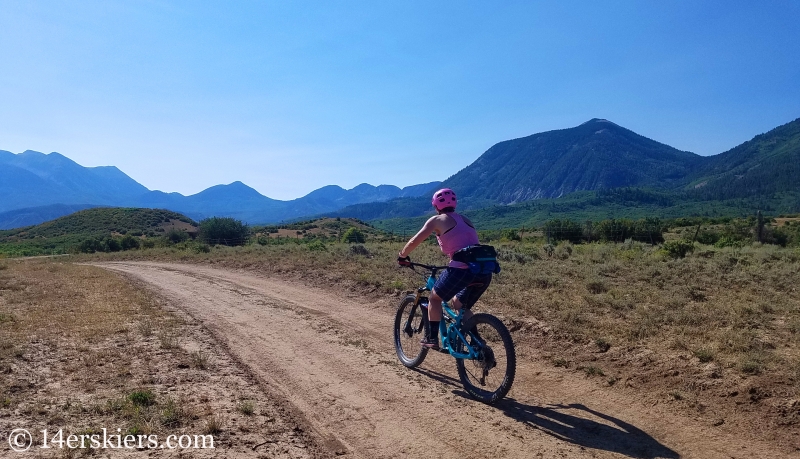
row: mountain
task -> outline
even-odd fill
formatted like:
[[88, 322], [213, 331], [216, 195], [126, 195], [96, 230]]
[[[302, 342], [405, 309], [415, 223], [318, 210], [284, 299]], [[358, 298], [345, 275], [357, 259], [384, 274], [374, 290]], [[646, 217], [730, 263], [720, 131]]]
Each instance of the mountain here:
[[252, 188], [239, 181], [224, 185], [217, 185], [190, 196], [149, 190], [113, 166], [84, 167], [58, 153], [45, 154], [32, 151], [16, 154], [0, 150], [0, 225], [0, 229], [35, 224], [92, 206], [111, 206], [168, 209], [185, 213], [195, 219], [217, 216], [233, 217], [249, 223], [270, 223], [333, 211], [354, 204], [384, 201], [403, 196], [418, 196], [436, 187], [440, 182], [434, 182], [401, 188], [389, 185], [374, 186], [364, 183], [350, 190], [333, 185], [324, 187], [298, 199], [287, 201], [275, 200], [262, 195]]
[[692, 174], [689, 189], [695, 197], [707, 199], [724, 199], [771, 195], [777, 193], [800, 191], [800, 118], [758, 136], [728, 151], [711, 157]]
[[19, 209], [0, 213], [0, 230], [4, 230], [29, 226], [56, 219], [94, 206], [76, 204], [72, 205], [62, 204], [53, 204], [53, 205]]
[[194, 195], [185, 196], [175, 193], [168, 194], [157, 191], [150, 192], [136, 200], [135, 205], [142, 207], [165, 208], [176, 210], [198, 220], [213, 216], [224, 216], [236, 218], [251, 223], [272, 223], [332, 212], [346, 206], [372, 202], [382, 202], [407, 194], [413, 194], [436, 186], [439, 182], [408, 187], [402, 189], [396, 186], [384, 185], [375, 186], [364, 183], [348, 190], [335, 185], [330, 185], [314, 191], [303, 197], [288, 201], [275, 200], [264, 196], [239, 181], [230, 184], [214, 186]]
[[[725, 210], [741, 206], [757, 206], [762, 209], [794, 209], [800, 201], [800, 119], [788, 123], [718, 155], [706, 157], [679, 150], [642, 136], [607, 120], [592, 119], [576, 127], [545, 132], [498, 143], [487, 150], [477, 160], [443, 182], [434, 182], [401, 188], [394, 186], [361, 184], [349, 190], [333, 185], [323, 187], [295, 200], [283, 201], [271, 199], [240, 182], [215, 186], [191, 196], [148, 190], [114, 167], [85, 168], [57, 153], [47, 155], [28, 151], [18, 155], [0, 150], [0, 212], [24, 208], [25, 223], [34, 223], [37, 215], [53, 215], [67, 207], [32, 209], [56, 204], [130, 206], [168, 209], [183, 213], [197, 220], [212, 216], [231, 216], [249, 223], [273, 223], [317, 216], [352, 217], [367, 220], [413, 217], [431, 214], [429, 195], [437, 188], [447, 186], [457, 191], [461, 210], [490, 208], [546, 198], [553, 199], [575, 193], [632, 188], [632, 193], [624, 193], [611, 202], [606, 194], [585, 200], [577, 207], [599, 209], [612, 204], [627, 209], [642, 189], [653, 191], [661, 203], [647, 203], [665, 209], [664, 201], [692, 211], [724, 202]], [[485, 215], [500, 215], [503, 211], [493, 210]], [[6, 221], [22, 217], [7, 215]], [[516, 208], [515, 212], [526, 212], [526, 208]]]
[[363, 183], [350, 190], [345, 190], [338, 186], [332, 185], [321, 188], [310, 193], [301, 199], [307, 202], [333, 209], [339, 209], [347, 206], [373, 202], [377, 203], [384, 202], [401, 197], [416, 197], [432, 193], [442, 182], [431, 182], [426, 184], [414, 185], [402, 188], [390, 185], [380, 185], [376, 187]]
[[[630, 215], [634, 206], [664, 217], [702, 213], [709, 215], [737, 215], [741, 212], [752, 213], [759, 209], [780, 212], [800, 212], [800, 119], [788, 123], [718, 155], [705, 157], [681, 151], [641, 136], [606, 120], [593, 119], [574, 128], [546, 132], [496, 144], [474, 162], [441, 184], [457, 191], [462, 209], [487, 209], [481, 215], [496, 222], [512, 211], [514, 222], [531, 224], [531, 208], [527, 206], [510, 208], [510, 204], [540, 200], [548, 205], [536, 207], [537, 219], [568, 211], [591, 218], [606, 211], [606, 216]], [[415, 217], [432, 214], [430, 203], [426, 198], [397, 199], [384, 203], [367, 203], [349, 206], [329, 214], [333, 216], [358, 218], [365, 221]], [[656, 202], [644, 202], [639, 198], [629, 199], [633, 196], [657, 196]], [[608, 194], [603, 190], [626, 190], [630, 192]], [[593, 190], [600, 194], [581, 195], [585, 190]]]
[[593, 119], [574, 128], [544, 132], [526, 137], [502, 142], [493, 146], [470, 165], [446, 180], [442, 185], [459, 191], [459, 198], [471, 203], [470, 207], [483, 207], [487, 204], [508, 204], [535, 199], [559, 197], [573, 192], [623, 187], [649, 187], [672, 188], [682, 183], [695, 167], [702, 163], [704, 158], [693, 153], [681, 151], [642, 136], [604, 119]]
[[20, 154], [15, 154], [5, 151], [0, 151], [0, 193], [4, 197], [0, 204], [0, 212], [17, 209], [56, 204], [112, 204], [141, 195], [149, 190], [114, 167], [83, 167], [66, 157], [57, 153], [45, 154], [33, 151], [26, 151]]

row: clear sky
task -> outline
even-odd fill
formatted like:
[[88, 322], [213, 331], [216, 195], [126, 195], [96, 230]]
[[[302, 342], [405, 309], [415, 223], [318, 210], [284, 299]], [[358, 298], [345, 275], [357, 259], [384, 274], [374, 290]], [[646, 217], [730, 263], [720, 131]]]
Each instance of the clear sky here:
[[18, 153], [26, 150], [57, 151], [86, 166], [115, 165], [148, 188], [192, 194], [216, 184], [241, 180], [271, 198], [293, 199], [329, 183], [351, 188], [359, 183], [407, 185], [445, 179], [470, 163], [496, 142], [554, 129], [572, 127], [592, 118], [605, 118], [655, 140], [703, 155], [716, 154], [800, 116], [800, 2], [796, 1], [465, 1], [266, 1], [252, 2], [90, 1], [68, 2], [0, 0], [0, 149]]

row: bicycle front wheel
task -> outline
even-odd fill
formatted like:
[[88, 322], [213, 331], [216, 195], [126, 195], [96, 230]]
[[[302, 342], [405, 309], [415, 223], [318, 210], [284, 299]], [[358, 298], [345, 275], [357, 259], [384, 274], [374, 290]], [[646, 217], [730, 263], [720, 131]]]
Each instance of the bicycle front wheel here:
[[425, 332], [425, 318], [423, 317], [424, 311], [416, 302], [416, 296], [409, 294], [401, 302], [396, 312], [394, 328], [394, 339], [397, 356], [403, 365], [410, 368], [416, 367], [422, 363], [427, 355], [428, 349], [424, 347], [419, 343]]
[[[469, 394], [480, 401], [489, 404], [494, 404], [505, 396], [511, 388], [515, 377], [516, 365], [516, 358], [514, 346], [510, 333], [503, 323], [497, 318], [489, 314], [480, 313], [475, 315], [464, 324], [464, 330], [468, 330], [467, 339], [470, 347], [478, 353], [478, 357], [474, 359], [457, 359], [456, 363], [459, 376], [464, 387]], [[458, 353], [468, 353], [464, 341], [458, 340], [456, 347]]]

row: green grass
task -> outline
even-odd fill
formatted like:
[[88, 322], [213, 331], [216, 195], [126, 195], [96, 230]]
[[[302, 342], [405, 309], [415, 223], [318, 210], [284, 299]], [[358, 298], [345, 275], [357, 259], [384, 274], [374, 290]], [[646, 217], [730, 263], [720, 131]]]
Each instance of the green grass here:
[[127, 399], [136, 406], [140, 406], [144, 407], [149, 406], [155, 403], [156, 396], [151, 390], [147, 389], [141, 389], [132, 392], [128, 395]]

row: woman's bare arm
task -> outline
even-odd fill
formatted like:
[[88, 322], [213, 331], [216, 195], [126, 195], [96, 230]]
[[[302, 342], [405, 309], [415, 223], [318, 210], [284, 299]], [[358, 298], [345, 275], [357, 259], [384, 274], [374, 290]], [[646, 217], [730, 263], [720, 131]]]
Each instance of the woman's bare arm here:
[[415, 248], [432, 234], [436, 229], [438, 220], [437, 215], [429, 219], [418, 232], [418, 233], [413, 236], [399, 253], [399, 257], [405, 257], [412, 252]]

